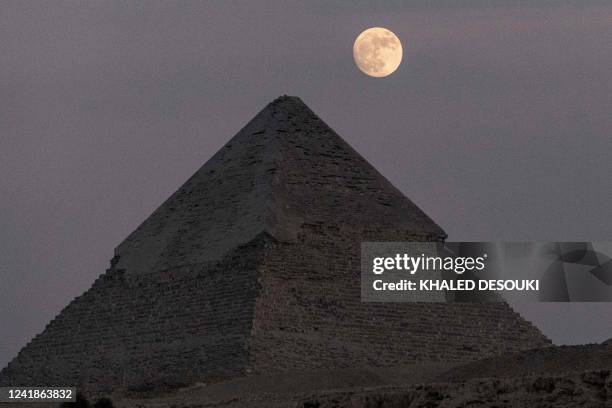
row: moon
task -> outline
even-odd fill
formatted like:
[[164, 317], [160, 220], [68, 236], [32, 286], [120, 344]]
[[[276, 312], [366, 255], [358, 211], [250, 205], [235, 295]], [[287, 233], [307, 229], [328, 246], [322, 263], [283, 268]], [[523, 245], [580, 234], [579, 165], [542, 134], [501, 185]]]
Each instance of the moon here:
[[356, 39], [353, 46], [353, 54], [356, 65], [364, 74], [374, 77], [385, 77], [393, 73], [399, 66], [401, 62], [403, 53], [401, 42], [397, 36], [391, 31], [385, 28], [379, 27], [373, 27], [362, 32]]

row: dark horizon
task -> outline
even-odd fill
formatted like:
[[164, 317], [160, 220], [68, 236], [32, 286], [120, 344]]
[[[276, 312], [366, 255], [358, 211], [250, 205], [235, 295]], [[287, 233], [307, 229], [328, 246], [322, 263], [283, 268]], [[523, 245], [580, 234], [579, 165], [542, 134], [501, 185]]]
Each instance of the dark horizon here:
[[[27, 3], [3, 2], [0, 22], [3, 32], [0, 86], [5, 97], [0, 103], [0, 167], [2, 195], [0, 210], [2, 265], [0, 269], [0, 325], [3, 329], [0, 356], [1, 368], [72, 299], [84, 292], [109, 265], [113, 248], [270, 101], [282, 94], [296, 95], [448, 233], [450, 241], [607, 241], [611, 233], [609, 175], [612, 171], [612, 91], [612, 4], [595, 1], [509, 5], [478, 1], [466, 2], [463, 8], [446, 1], [435, 6], [398, 2], [269, 2], [262, 4], [183, 2], [79, 2]], [[599, 342], [612, 337], [610, 304], [519, 304], [514, 307], [558, 344]], [[352, 42], [363, 29], [378, 25], [392, 29], [403, 42], [404, 60], [395, 74], [381, 80], [364, 76], [355, 66], [351, 52]]]

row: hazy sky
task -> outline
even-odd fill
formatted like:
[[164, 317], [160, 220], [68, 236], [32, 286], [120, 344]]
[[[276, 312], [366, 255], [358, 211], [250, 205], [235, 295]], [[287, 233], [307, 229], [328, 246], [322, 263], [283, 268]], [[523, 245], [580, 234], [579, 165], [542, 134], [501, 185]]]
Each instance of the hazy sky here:
[[[154, 2], [67, 1], [28, 2], [3, 0], [0, 11], [0, 367], [72, 299], [82, 293], [107, 268], [115, 246], [270, 100], [281, 94], [297, 95], [448, 232], [450, 240], [612, 240], [612, 159], [612, 3], [591, 1], [553, 2], [442, 1], [438, 2], [372, 1], [244, 1]], [[516, 305], [519, 310], [558, 343], [593, 342], [612, 337], [612, 304]], [[367, 78], [353, 65], [352, 42], [363, 29], [381, 25], [394, 31], [403, 42], [404, 62], [392, 76], [382, 79]]]

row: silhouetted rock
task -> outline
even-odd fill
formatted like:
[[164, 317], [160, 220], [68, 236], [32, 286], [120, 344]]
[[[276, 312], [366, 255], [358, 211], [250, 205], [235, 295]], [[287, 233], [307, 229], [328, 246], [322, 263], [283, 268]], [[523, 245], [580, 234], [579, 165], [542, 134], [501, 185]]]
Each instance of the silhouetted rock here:
[[108, 398], [104, 398], [104, 397], [99, 399], [94, 403], [93, 408], [114, 408], [114, 406], [112, 400]]

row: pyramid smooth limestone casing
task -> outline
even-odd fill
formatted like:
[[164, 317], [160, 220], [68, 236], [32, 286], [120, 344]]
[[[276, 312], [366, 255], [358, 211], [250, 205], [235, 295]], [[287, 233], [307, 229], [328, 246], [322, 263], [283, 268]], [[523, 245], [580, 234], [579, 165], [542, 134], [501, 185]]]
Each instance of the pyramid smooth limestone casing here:
[[372, 366], [394, 366], [421, 361], [461, 362], [506, 352], [549, 345], [550, 341], [504, 303], [475, 304], [447, 303], [361, 303], [360, 298], [360, 241], [441, 241], [446, 234], [296, 97], [281, 97], [269, 104], [146, 220], [116, 250], [111, 266], [83, 295], [75, 299], [0, 372], [0, 385], [77, 385], [88, 393], [100, 394], [123, 389], [145, 390], [221, 380], [250, 374], [309, 369]]
[[217, 261], [229, 251], [263, 233], [283, 242], [294, 242], [302, 225], [336, 225], [341, 228], [404, 230], [429, 240], [441, 240], [447, 235], [422, 211], [408, 199], [305, 105], [298, 97], [279, 97], [261, 111], [120, 245], [114, 251], [119, 258], [118, 266], [130, 274], [153, 273], [183, 265]]

